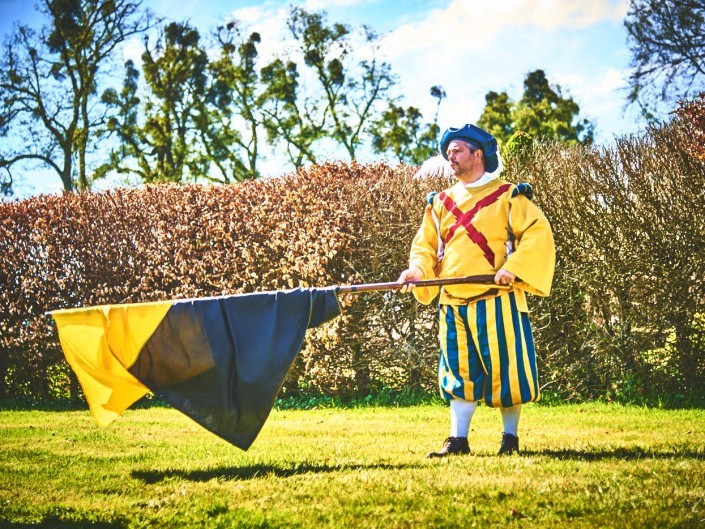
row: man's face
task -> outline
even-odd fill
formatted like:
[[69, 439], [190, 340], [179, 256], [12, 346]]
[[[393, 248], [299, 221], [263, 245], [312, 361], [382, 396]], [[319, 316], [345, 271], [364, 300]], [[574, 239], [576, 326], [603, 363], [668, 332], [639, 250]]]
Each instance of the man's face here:
[[476, 150], [468, 145], [465, 141], [459, 140], [452, 140], [449, 144], [446, 152], [448, 160], [455, 175], [459, 180], [468, 183], [478, 179], [484, 172], [484, 163], [482, 160], [482, 152], [478, 149]]

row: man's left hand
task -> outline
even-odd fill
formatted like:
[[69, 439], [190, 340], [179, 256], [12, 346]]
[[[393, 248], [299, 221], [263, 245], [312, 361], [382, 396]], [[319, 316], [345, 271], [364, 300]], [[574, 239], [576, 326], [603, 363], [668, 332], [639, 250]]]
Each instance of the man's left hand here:
[[507, 285], [512, 286], [516, 278], [515, 275], [501, 268], [496, 274], [494, 278], [494, 283], [501, 285]]

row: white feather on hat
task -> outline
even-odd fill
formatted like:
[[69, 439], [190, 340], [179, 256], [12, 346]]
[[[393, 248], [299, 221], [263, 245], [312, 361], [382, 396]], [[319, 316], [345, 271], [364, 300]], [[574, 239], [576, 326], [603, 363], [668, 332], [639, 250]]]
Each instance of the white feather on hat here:
[[[450, 163], [441, 155], [437, 155], [430, 158], [424, 162], [413, 176], [414, 179], [441, 177], [451, 177], [455, 175], [451, 168]], [[503, 162], [501, 156], [498, 151], [497, 156], [498, 166], [496, 170], [487, 174], [497, 177], [503, 171]]]
[[439, 177], [450, 177], [454, 175], [449, 162], [444, 157], [439, 154], [430, 158], [423, 163], [412, 178], [417, 179]]

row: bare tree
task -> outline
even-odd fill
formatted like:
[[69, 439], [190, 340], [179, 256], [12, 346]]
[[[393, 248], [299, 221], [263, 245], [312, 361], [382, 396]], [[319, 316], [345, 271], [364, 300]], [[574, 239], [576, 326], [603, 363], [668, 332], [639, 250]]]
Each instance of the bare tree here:
[[129, 37], [146, 30], [150, 24], [150, 15], [140, 16], [140, 0], [42, 0], [38, 8], [47, 18], [48, 24], [38, 32], [21, 24], [5, 42], [0, 62], [0, 135], [10, 138], [0, 149], [0, 169], [5, 169], [11, 177], [12, 167], [23, 162], [34, 161], [55, 171], [61, 179], [65, 191], [90, 189], [86, 156], [95, 137], [91, 135], [105, 117], [98, 95], [100, 78], [116, 48]]
[[645, 107], [650, 103], [660, 101], [673, 103], [677, 100], [691, 96], [705, 89], [705, 0], [630, 0], [629, 9], [624, 23], [628, 33], [628, 44], [632, 54], [628, 101]]

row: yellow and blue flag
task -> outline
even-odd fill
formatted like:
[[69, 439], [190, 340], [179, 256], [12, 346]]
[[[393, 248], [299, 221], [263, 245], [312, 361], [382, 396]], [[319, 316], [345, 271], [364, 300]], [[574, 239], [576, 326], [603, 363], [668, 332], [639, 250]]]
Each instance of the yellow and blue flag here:
[[172, 301], [111, 305], [53, 311], [61, 345], [67, 360], [79, 380], [91, 411], [100, 427], [108, 424], [150, 391], [210, 431], [243, 450], [248, 449], [265, 423], [286, 375], [303, 344], [306, 330], [330, 320], [340, 314], [336, 287], [303, 289]]

